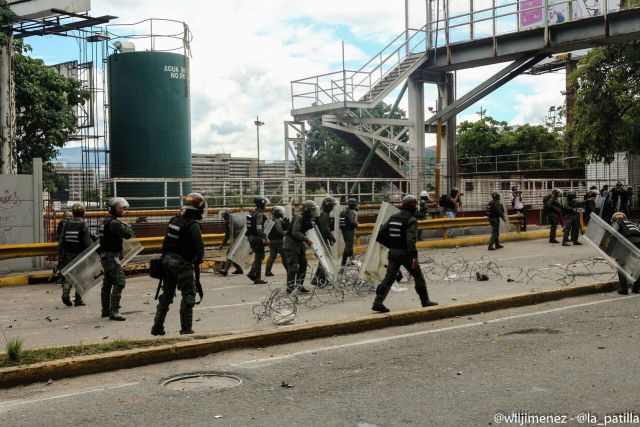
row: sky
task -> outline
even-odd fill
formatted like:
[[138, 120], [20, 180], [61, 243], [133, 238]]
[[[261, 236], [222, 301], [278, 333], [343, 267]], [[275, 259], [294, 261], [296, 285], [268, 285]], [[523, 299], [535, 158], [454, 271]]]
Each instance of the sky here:
[[[183, 0], [179, 2], [163, 0], [92, 0], [92, 16], [111, 15], [120, 17], [114, 23], [131, 23], [150, 18], [168, 18], [186, 22], [193, 34], [191, 68], [192, 153], [230, 153], [235, 156], [256, 156], [256, 128], [253, 123], [257, 115], [266, 124], [260, 128], [261, 159], [282, 159], [284, 155], [284, 121], [291, 120], [291, 81], [336, 71], [342, 69], [342, 41], [345, 45], [345, 60], [347, 68], [358, 67], [366, 62], [404, 30], [404, 0]], [[481, 105], [492, 117], [514, 124], [541, 123], [550, 106], [563, 105], [564, 72], [538, 76], [520, 76], [459, 115], [458, 122], [479, 119], [477, 112]], [[32, 37], [27, 40], [33, 47], [32, 55], [41, 57], [49, 64], [78, 59], [78, 47], [76, 41], [59, 37]], [[457, 95], [461, 96], [507, 64], [462, 70], [457, 73]], [[425, 21], [424, 0], [410, 0], [410, 25], [417, 28], [423, 26]], [[425, 106], [435, 106], [436, 87], [427, 84]], [[406, 96], [400, 106], [407, 109]], [[392, 95], [386, 101], [392, 104], [395, 99]], [[427, 145], [432, 142], [428, 134]]]

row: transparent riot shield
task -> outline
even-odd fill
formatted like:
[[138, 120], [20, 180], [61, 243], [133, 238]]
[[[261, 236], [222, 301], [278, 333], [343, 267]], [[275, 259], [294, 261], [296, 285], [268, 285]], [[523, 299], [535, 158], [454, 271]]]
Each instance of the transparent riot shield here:
[[330, 249], [332, 257], [336, 260], [340, 257], [340, 253], [344, 250], [344, 240], [342, 236], [342, 233], [339, 227], [339, 218], [341, 210], [339, 203], [337, 203], [334, 207], [330, 214], [333, 225], [332, 231], [336, 241], [331, 247]]
[[[244, 225], [239, 235], [235, 238], [232, 246], [227, 256], [228, 259], [244, 268], [249, 267], [253, 261], [253, 253], [246, 235], [247, 227]], [[264, 225], [264, 232], [268, 235], [274, 224], [271, 219], [267, 219]]]
[[[62, 269], [61, 273], [68, 282], [70, 283], [82, 297], [88, 291], [99, 284], [103, 279], [103, 270], [99, 255], [97, 251], [99, 247], [99, 241], [96, 241], [69, 264]], [[123, 240], [123, 258], [119, 261], [123, 267], [144, 249], [141, 243], [134, 239]]]
[[587, 242], [593, 247], [621, 272], [631, 283], [635, 283], [640, 276], [640, 249], [638, 248], [608, 224], [595, 213], [591, 215], [587, 231], [584, 236]]
[[508, 233], [510, 230], [510, 225], [508, 221], [508, 212], [506, 202], [504, 199], [501, 199], [501, 203], [503, 207], [504, 216], [500, 220], [500, 233]]
[[379, 211], [373, 231], [370, 237], [366, 253], [360, 270], [359, 277], [371, 283], [379, 283], [384, 277], [386, 273], [388, 249], [384, 246], [376, 241], [379, 232], [382, 227], [389, 219], [393, 215], [399, 212], [399, 209], [387, 202], [383, 202]]
[[307, 237], [312, 243], [312, 249], [318, 262], [323, 269], [326, 275], [327, 281], [332, 282], [337, 278], [337, 268], [328, 246], [322, 237], [322, 236], [316, 224], [315, 226], [306, 233]]

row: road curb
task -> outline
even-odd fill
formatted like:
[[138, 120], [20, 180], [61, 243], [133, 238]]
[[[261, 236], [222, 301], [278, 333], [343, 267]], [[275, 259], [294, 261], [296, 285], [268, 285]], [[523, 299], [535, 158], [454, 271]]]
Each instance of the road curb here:
[[46, 362], [20, 367], [0, 368], [0, 387], [4, 388], [32, 383], [123, 369], [176, 360], [194, 358], [234, 349], [264, 347], [331, 336], [352, 334], [395, 326], [400, 326], [460, 316], [464, 316], [504, 309], [537, 304], [567, 298], [615, 290], [618, 282], [614, 281], [581, 286], [566, 287], [535, 293], [529, 293], [467, 303], [460, 303], [428, 309], [412, 309], [382, 314], [375, 314], [326, 322], [316, 322], [311, 324], [282, 326], [274, 330], [245, 332], [143, 348]]

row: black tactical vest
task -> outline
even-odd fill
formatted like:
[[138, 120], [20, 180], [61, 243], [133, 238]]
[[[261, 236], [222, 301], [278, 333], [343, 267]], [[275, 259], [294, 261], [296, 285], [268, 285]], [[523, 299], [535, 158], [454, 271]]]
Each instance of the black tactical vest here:
[[499, 218], [499, 213], [494, 201], [492, 199], [492, 201], [488, 203], [486, 208], [485, 215], [490, 218]]
[[637, 224], [631, 221], [627, 220], [618, 220], [619, 231], [623, 236], [627, 238], [634, 237], [640, 237], [640, 229]]
[[123, 239], [111, 231], [110, 226], [111, 221], [116, 220], [115, 218], [109, 217], [104, 220], [100, 226], [99, 231], [99, 243], [100, 241], [99, 251], [100, 253], [109, 252], [122, 253], [123, 247]]
[[196, 254], [195, 245], [190, 236], [189, 229], [193, 223], [198, 222], [194, 219], [188, 219], [181, 216], [176, 216], [171, 219], [167, 227], [167, 231], [163, 241], [163, 245], [162, 249], [163, 253], [171, 253], [179, 255], [187, 261], [192, 262], [195, 260]]
[[[247, 229], [246, 236], [258, 236], [258, 215], [262, 212], [255, 211], [248, 215], [247, 214], [247, 219], [246, 223]], [[266, 217], [263, 216], [263, 220], [261, 225], [263, 226], [265, 221]]]
[[352, 224], [350, 220], [348, 218], [348, 214], [350, 210], [351, 209], [346, 209], [340, 213], [339, 224], [339, 228], [343, 231], [351, 231], [356, 229], [356, 224]]
[[84, 223], [80, 221], [69, 221], [64, 224], [62, 231], [64, 238], [64, 243], [63, 247], [65, 255], [72, 254], [79, 254], [83, 252], [85, 248], [83, 242], [82, 235], [84, 228]]
[[390, 217], [388, 224], [388, 248], [393, 249], [407, 249], [406, 237], [407, 235], [408, 222], [411, 217], [405, 213], [401, 212]]

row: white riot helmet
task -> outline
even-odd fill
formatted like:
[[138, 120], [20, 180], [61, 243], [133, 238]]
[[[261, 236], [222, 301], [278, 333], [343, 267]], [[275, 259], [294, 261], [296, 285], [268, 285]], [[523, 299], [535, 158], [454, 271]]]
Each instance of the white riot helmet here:
[[108, 202], [108, 210], [111, 215], [116, 214], [116, 209], [118, 206], [122, 206], [124, 210], [129, 208], [129, 203], [124, 198], [120, 197], [113, 197], [115, 198], [111, 198]]

